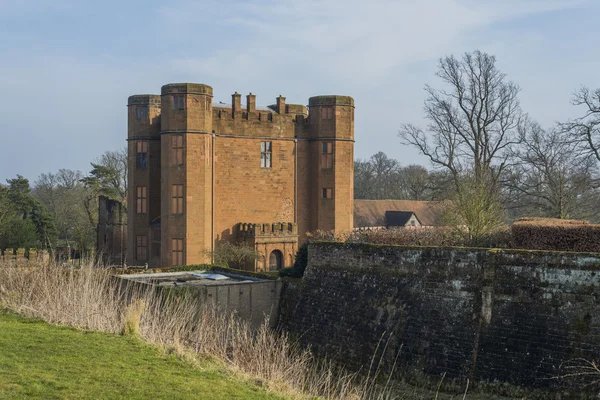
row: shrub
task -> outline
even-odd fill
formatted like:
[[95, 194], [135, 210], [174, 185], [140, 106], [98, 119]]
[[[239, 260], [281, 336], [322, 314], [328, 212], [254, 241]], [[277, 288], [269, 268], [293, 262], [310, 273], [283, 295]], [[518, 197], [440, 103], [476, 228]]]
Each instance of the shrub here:
[[303, 243], [305, 244], [300, 245], [297, 252], [294, 264], [292, 267], [282, 269], [280, 272], [280, 276], [285, 277], [302, 278], [308, 263], [308, 243]]
[[325, 241], [332, 241], [350, 243], [368, 243], [386, 245], [421, 246], [456, 246], [465, 244], [462, 238], [456, 235], [453, 228], [441, 227], [433, 227], [431, 228], [420, 228], [416, 229], [410, 228], [368, 229], [342, 233], [335, 233], [331, 231], [317, 231], [309, 235], [312, 240]]
[[[460, 246], [469, 246], [473, 244], [470, 238], [466, 235], [457, 233], [457, 228], [451, 227], [428, 227], [426, 228], [394, 228], [364, 229], [358, 230], [348, 233], [336, 233], [329, 231], [317, 231], [309, 235], [312, 240], [325, 241], [331, 241], [347, 243], [367, 243], [383, 245], [414, 246], [449, 247]], [[477, 245], [483, 247], [508, 248], [513, 247], [511, 232], [507, 226], [494, 230], [478, 237]]]
[[245, 244], [235, 244], [228, 242], [219, 242], [215, 247], [214, 251], [208, 251], [204, 254], [212, 258], [215, 265], [238, 269], [245, 269], [259, 257], [255, 249]]
[[600, 252], [600, 225], [595, 224], [591, 224], [587, 221], [554, 219], [546, 218], [523, 218], [516, 221], [512, 226], [512, 234], [515, 246], [519, 248], [528, 249], [588, 252]]

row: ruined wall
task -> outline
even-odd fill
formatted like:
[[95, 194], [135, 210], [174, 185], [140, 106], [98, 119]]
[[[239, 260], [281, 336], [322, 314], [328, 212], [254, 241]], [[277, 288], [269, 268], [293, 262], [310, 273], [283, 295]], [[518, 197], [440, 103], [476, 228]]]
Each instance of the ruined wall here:
[[302, 282], [289, 285], [284, 289], [281, 308], [281, 325], [319, 353], [328, 355], [352, 367], [368, 369], [373, 355], [387, 370], [393, 365], [398, 354], [397, 370], [412, 376], [428, 375], [437, 377], [446, 372], [446, 379], [506, 382], [515, 385], [543, 388], [564, 385], [565, 381], [550, 378], [560, 375], [562, 362], [580, 358], [597, 361], [600, 357], [600, 255], [595, 254], [473, 249], [413, 248], [385, 246], [312, 243], [309, 249], [309, 264]]
[[4, 250], [0, 249], [0, 262], [7, 263], [27, 264], [30, 261], [36, 261], [46, 263], [50, 260], [50, 256], [48, 251], [44, 250], [28, 249], [22, 248], [14, 249], [8, 248]]
[[127, 234], [126, 227], [124, 223], [126, 217], [123, 204], [116, 200], [110, 199], [104, 196], [99, 196], [98, 203], [99, 207], [98, 212], [97, 237], [97, 250], [99, 254], [99, 263], [107, 265], [121, 265], [125, 262], [127, 253]]

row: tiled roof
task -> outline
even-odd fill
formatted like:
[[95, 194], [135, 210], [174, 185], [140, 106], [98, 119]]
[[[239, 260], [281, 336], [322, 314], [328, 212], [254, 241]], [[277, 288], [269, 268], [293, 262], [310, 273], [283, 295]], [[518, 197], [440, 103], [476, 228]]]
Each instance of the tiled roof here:
[[443, 207], [442, 202], [432, 201], [394, 200], [354, 200], [354, 227], [386, 226], [385, 215], [386, 211], [401, 211], [415, 213], [420, 222], [424, 226], [431, 226], [440, 225], [439, 218]]
[[[406, 226], [412, 217], [413, 215], [417, 215], [412, 211], [403, 211], [387, 210], [385, 213], [385, 226]], [[417, 219], [418, 221], [418, 216]]]

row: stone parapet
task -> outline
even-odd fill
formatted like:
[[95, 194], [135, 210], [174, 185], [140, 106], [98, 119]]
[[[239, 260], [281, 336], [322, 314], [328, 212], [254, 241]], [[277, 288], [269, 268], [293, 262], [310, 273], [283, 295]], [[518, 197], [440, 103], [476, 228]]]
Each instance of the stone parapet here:
[[298, 233], [297, 224], [288, 222], [280, 222], [276, 223], [241, 223], [237, 224], [238, 237], [250, 237], [273, 236], [297, 236]]
[[161, 96], [152, 94], [142, 94], [138, 95], [133, 95], [128, 98], [128, 106], [137, 105], [161, 105]]

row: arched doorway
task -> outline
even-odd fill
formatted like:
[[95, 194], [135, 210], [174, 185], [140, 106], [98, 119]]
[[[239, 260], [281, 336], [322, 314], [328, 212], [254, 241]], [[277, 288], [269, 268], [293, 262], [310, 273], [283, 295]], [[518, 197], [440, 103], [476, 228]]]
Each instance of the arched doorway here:
[[269, 260], [269, 269], [272, 271], [281, 269], [283, 265], [283, 255], [281, 251], [279, 250], [273, 250], [270, 255]]

